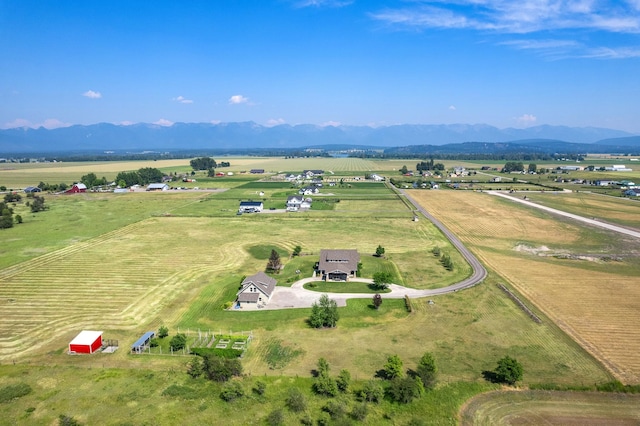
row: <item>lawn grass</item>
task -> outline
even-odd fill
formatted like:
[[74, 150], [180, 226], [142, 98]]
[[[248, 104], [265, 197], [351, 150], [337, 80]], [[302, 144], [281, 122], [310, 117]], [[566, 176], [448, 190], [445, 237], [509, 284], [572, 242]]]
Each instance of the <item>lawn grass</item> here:
[[391, 291], [387, 289], [381, 290], [373, 288], [371, 284], [359, 282], [332, 282], [320, 281], [305, 284], [303, 288], [313, 291], [324, 293], [357, 293], [374, 294], [379, 293], [383, 294]]

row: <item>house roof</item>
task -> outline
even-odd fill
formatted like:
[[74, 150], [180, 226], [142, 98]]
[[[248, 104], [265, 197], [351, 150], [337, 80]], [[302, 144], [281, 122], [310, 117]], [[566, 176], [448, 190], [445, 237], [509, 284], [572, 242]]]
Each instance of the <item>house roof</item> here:
[[165, 183], [150, 183], [147, 188], [150, 189], [161, 189], [169, 186]]
[[357, 270], [360, 259], [359, 253], [354, 249], [335, 250], [323, 249], [320, 253], [320, 258], [318, 268], [320, 271], [331, 272], [339, 271], [349, 274], [353, 271]]
[[24, 189], [25, 194], [26, 193], [31, 192], [41, 192], [41, 189], [39, 187], [29, 186]]
[[240, 204], [240, 206], [247, 207], [255, 207], [262, 206], [263, 204], [263, 202], [259, 201], [241, 201]]
[[86, 185], [82, 183], [77, 183], [73, 185], [79, 189], [87, 189]]
[[70, 342], [70, 345], [91, 345], [98, 338], [103, 334], [103, 331], [99, 331], [83, 330]]
[[[246, 291], [249, 287], [253, 286], [257, 288], [259, 292], [263, 293], [265, 296], [270, 297], [276, 287], [277, 281], [261, 271], [244, 279], [242, 283], [242, 287], [238, 294], [238, 301], [258, 301], [258, 293], [256, 293]], [[255, 293], [255, 296], [251, 295]]]
[[288, 204], [290, 202], [297, 202], [301, 203], [304, 199], [302, 196], [292, 195], [290, 196], [288, 196], [287, 200]]

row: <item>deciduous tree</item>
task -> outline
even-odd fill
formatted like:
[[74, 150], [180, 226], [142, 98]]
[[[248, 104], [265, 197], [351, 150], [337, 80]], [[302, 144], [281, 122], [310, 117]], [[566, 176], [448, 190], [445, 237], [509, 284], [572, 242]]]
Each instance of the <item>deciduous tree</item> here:
[[392, 280], [392, 277], [390, 273], [385, 271], [382, 271], [374, 273], [373, 278], [373, 287], [378, 290], [383, 290], [387, 289]]
[[384, 371], [386, 379], [393, 379], [398, 377], [402, 377], [404, 374], [403, 367], [403, 363], [398, 355], [392, 355], [388, 357], [387, 362], [384, 367]]
[[495, 373], [498, 380], [502, 382], [507, 384], [514, 385], [518, 381], [522, 379], [523, 375], [523, 368], [521, 364], [514, 358], [508, 357], [510, 356], [506, 356], [499, 360]]
[[430, 389], [434, 387], [436, 382], [437, 368], [435, 360], [432, 353], [426, 352], [421, 358], [416, 369], [416, 375], [421, 379], [425, 389]]

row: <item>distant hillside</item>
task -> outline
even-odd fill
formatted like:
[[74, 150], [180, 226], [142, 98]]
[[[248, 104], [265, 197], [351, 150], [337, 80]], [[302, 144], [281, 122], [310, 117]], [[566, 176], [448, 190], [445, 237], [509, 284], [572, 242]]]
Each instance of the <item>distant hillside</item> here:
[[[424, 125], [412, 125], [408, 124], [374, 128], [366, 126], [348, 126], [282, 125], [271, 127], [262, 126], [252, 122], [216, 123], [176, 123], [170, 127], [144, 123], [127, 126], [104, 123], [89, 125], [78, 125], [50, 130], [44, 129], [19, 128], [0, 130], [0, 153], [59, 152], [117, 150], [164, 150], [169, 151], [195, 149], [212, 150], [289, 149], [327, 145], [381, 147], [439, 146], [469, 142], [523, 144], [515, 141], [532, 140], [559, 144], [563, 141], [578, 144], [591, 144], [602, 139], [623, 143], [627, 138], [630, 142], [640, 137], [616, 130], [589, 127], [577, 128], [562, 126], [537, 126], [524, 129], [501, 129], [484, 124]], [[618, 146], [612, 142], [610, 146]]]

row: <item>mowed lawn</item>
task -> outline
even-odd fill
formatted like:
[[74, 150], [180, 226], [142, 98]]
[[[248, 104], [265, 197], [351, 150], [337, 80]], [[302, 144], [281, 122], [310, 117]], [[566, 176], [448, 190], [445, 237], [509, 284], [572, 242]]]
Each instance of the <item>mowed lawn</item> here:
[[640, 382], [640, 330], [637, 326], [640, 321], [640, 288], [637, 284], [640, 273], [640, 262], [637, 239], [594, 228], [588, 228], [568, 219], [561, 219], [546, 213], [480, 193], [457, 191], [413, 191], [412, 195], [474, 251], [482, 261], [510, 283], [602, 363], [623, 383], [636, 383]]

